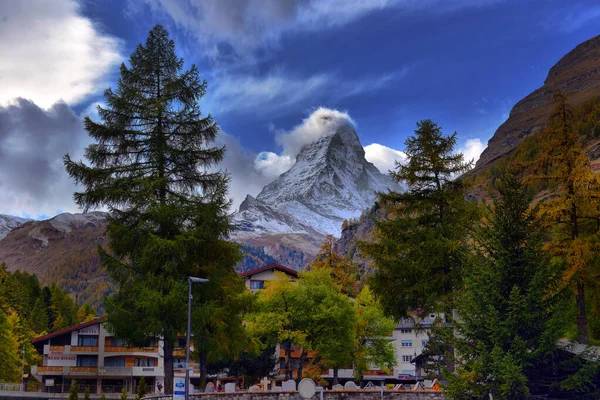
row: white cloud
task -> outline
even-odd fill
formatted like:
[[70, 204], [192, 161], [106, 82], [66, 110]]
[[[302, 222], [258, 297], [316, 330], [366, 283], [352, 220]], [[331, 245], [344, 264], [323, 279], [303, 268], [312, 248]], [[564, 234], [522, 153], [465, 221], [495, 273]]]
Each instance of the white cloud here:
[[320, 137], [328, 133], [333, 132], [342, 125], [348, 124], [355, 126], [354, 122], [347, 112], [343, 112], [336, 110], [320, 107], [314, 111], [297, 126], [288, 132], [278, 132], [276, 136], [276, 141], [283, 149], [282, 155], [292, 157], [295, 161], [295, 157], [299, 154], [303, 147], [315, 141]]
[[43, 108], [48, 108], [61, 99], [70, 104], [76, 103], [104, 86], [100, 81], [107, 72], [121, 60], [119, 40], [100, 32], [91, 20], [82, 16], [79, 3], [73, 0], [21, 0], [17, 1], [0, 1], [0, 52], [2, 60], [0, 64], [0, 104], [5, 104], [18, 97], [30, 99]]
[[377, 143], [373, 143], [364, 147], [366, 160], [374, 164], [382, 173], [386, 174], [391, 170], [395, 170], [396, 165], [396, 161], [402, 163], [406, 161], [406, 157], [405, 153]]
[[229, 189], [229, 195], [232, 200], [232, 212], [237, 209], [248, 193], [249, 195], [256, 196], [264, 186], [273, 180], [272, 176], [264, 170], [256, 167], [255, 162], [257, 156], [254, 152], [244, 149], [237, 138], [222, 131], [220, 131], [215, 141], [215, 146], [226, 146], [226, 151], [224, 160], [216, 167], [228, 173], [230, 178]]
[[261, 152], [255, 157], [254, 165], [257, 170], [261, 171], [264, 176], [274, 179], [288, 170], [292, 167], [295, 161], [290, 155], [278, 155], [272, 152]]
[[486, 147], [486, 145], [478, 138], [473, 139], [468, 139], [459, 151], [463, 153], [464, 159], [467, 162], [472, 161], [476, 162], [479, 158], [481, 154]]
[[273, 115], [279, 111], [291, 108], [297, 109], [320, 103], [335, 102], [345, 98], [373, 93], [386, 88], [393, 82], [406, 76], [410, 69], [405, 67], [396, 72], [376, 76], [368, 76], [347, 80], [343, 79], [335, 73], [321, 73], [306, 77], [290, 75], [280, 70], [271, 72], [261, 77], [249, 76], [224, 76], [218, 79], [216, 88], [207, 94], [207, 101], [210, 105], [211, 110], [220, 113], [245, 113], [249, 112]]
[[250, 76], [240, 77], [222, 77], [213, 92], [208, 94], [208, 100], [211, 104], [211, 109], [221, 112], [246, 112], [252, 110], [260, 112], [271, 113], [275, 110], [293, 106], [316, 97], [317, 93], [323, 90], [332, 77], [326, 74], [319, 74], [306, 78], [299, 78], [286, 76], [278, 71], [259, 78]]

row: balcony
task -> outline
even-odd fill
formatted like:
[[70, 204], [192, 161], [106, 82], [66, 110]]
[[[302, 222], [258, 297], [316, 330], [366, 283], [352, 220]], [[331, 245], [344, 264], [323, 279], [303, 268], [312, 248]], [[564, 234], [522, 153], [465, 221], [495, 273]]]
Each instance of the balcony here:
[[71, 346], [70, 347], [71, 352], [88, 352], [97, 353], [98, 351], [98, 346], [73, 346], [75, 345]]
[[65, 351], [65, 346], [54, 346], [50, 345], [49, 348], [50, 351], [63, 352]]
[[145, 347], [141, 348], [137, 347], [117, 346], [105, 346], [105, 352], [135, 352], [150, 353], [154, 353], [158, 352], [158, 348], [156, 347]]
[[77, 374], [78, 375], [97, 375], [98, 373], [98, 368], [96, 367], [72, 366], [68, 368], [71, 375]]
[[64, 369], [64, 367], [60, 366], [32, 366], [32, 372], [34, 375], [36, 374], [35, 369], [37, 369], [37, 374], [51, 374], [62, 373]]

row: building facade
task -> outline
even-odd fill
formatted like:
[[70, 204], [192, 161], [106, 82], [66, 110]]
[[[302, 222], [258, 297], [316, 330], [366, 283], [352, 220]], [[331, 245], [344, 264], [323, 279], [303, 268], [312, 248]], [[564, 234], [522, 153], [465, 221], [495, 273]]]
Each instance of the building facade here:
[[160, 391], [164, 384], [164, 358], [160, 356], [162, 349], [162, 341], [157, 341], [141, 348], [125, 346], [122, 340], [111, 335], [102, 325], [100, 318], [33, 339], [32, 343], [43, 357], [42, 365], [32, 367], [32, 375], [42, 383], [42, 390], [46, 392], [67, 392], [72, 381], [76, 379], [82, 389], [89, 386], [91, 393], [118, 393], [124, 388], [130, 393], [134, 393], [141, 378], [144, 377], [149, 392]]

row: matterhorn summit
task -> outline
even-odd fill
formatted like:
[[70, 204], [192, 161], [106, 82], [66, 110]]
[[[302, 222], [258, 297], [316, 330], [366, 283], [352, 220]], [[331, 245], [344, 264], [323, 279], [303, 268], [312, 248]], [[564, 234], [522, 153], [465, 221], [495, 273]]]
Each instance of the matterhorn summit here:
[[297, 140], [299, 135], [314, 136], [313, 141], [301, 147], [291, 168], [263, 188], [256, 198], [248, 195], [233, 218], [238, 229], [234, 236], [245, 237], [267, 234], [294, 233], [315, 234], [332, 234], [339, 237], [343, 220], [359, 216], [362, 212], [373, 204], [377, 191], [383, 191], [393, 185], [391, 179], [382, 173], [371, 163], [365, 159], [365, 153], [351, 119], [345, 114], [329, 110], [319, 109], [304, 122], [305, 126], [310, 124], [310, 133], [298, 131], [296, 137], [288, 137], [289, 141]]

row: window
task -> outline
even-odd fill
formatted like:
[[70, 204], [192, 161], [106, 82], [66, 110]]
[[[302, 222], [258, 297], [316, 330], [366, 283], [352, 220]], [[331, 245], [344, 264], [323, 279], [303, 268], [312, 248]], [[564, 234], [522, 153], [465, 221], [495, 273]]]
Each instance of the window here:
[[104, 359], [104, 365], [107, 367], [124, 367], [125, 365], [125, 358], [121, 357], [109, 357]]
[[422, 347], [424, 347], [428, 344], [429, 340], [430, 339], [423, 339], [422, 342]]
[[251, 289], [263, 289], [264, 287], [264, 281], [253, 281], [255, 280], [251, 281]]
[[112, 347], [121, 347], [125, 345], [125, 343], [123, 339], [121, 339], [114, 337], [110, 337], [109, 344]]
[[402, 340], [401, 343], [401, 347], [412, 347], [412, 340]]
[[156, 366], [156, 359], [152, 358], [135, 358], [134, 361], [134, 366], [139, 367], [152, 367]]
[[410, 362], [412, 360], [412, 356], [408, 355], [403, 355], [402, 357], [402, 361], [405, 362]]
[[412, 328], [401, 328], [400, 331], [400, 333], [410, 333], [412, 332]]
[[82, 335], [78, 336], [78, 345], [81, 346], [98, 346], [98, 336], [80, 336]]
[[78, 355], [77, 357], [76, 364], [77, 366], [86, 367], [96, 367], [98, 359], [97, 356], [83, 355]]

